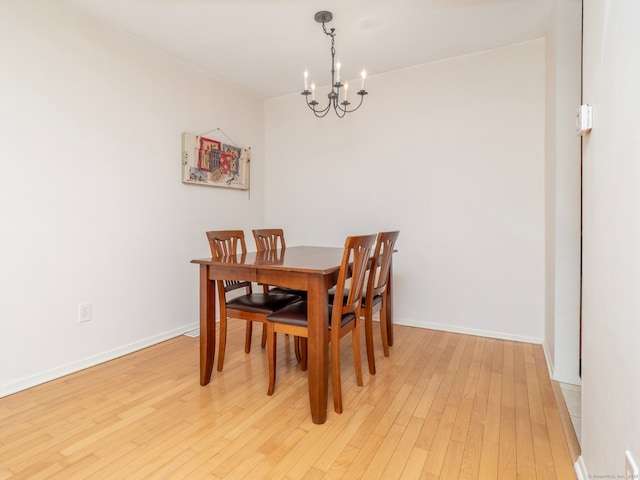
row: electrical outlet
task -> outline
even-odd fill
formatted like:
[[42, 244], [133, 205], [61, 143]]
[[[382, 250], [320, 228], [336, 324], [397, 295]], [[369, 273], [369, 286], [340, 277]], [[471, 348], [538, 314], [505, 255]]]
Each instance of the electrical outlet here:
[[639, 479], [639, 471], [630, 451], [628, 449], [625, 453], [625, 473], [626, 471], [625, 479]]
[[91, 303], [83, 303], [78, 305], [78, 319], [80, 323], [87, 322], [91, 321], [92, 315], [92, 308]]

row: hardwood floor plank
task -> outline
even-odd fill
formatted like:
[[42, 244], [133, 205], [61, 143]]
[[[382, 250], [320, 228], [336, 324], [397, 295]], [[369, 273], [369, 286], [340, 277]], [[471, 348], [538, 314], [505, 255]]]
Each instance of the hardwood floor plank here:
[[[486, 415], [483, 425], [483, 436], [481, 444], [481, 452], [478, 478], [497, 478], [499, 456], [500, 434], [501, 429], [502, 373], [496, 373], [492, 370], [489, 381], [489, 389], [487, 403]], [[494, 349], [494, 358], [502, 353], [502, 349]]]
[[414, 447], [403, 470], [400, 478], [405, 480], [420, 478], [421, 473], [424, 467], [428, 453], [427, 451], [420, 448]]
[[469, 426], [467, 438], [464, 443], [464, 451], [460, 462], [460, 466], [458, 478], [462, 480], [478, 479], [480, 474], [480, 466], [484, 426], [478, 422], [472, 422]]
[[386, 467], [382, 473], [381, 479], [389, 480], [401, 478], [403, 472], [410, 460], [416, 440], [424, 420], [417, 417], [412, 417], [407, 424], [400, 424], [405, 427], [401, 437]]
[[[308, 431], [298, 428], [292, 431], [288, 430], [286, 434], [278, 444], [272, 443], [270, 448], [266, 451], [258, 450], [265, 454], [262, 461], [252, 469], [251, 476], [255, 478], [278, 478], [274, 476], [270, 477], [270, 473], [278, 465], [284, 462], [285, 457], [289, 456], [292, 449], [304, 438], [308, 435]], [[294, 420], [291, 424], [295, 424]]]
[[345, 476], [347, 470], [351, 465], [355, 459], [359, 457], [360, 450], [359, 448], [347, 445], [326, 472], [324, 479], [327, 480], [340, 480], [347, 477]]
[[466, 336], [461, 337], [449, 337], [449, 343], [446, 347], [434, 373], [434, 379], [437, 384], [437, 390], [431, 395], [425, 399], [424, 406], [428, 405], [424, 426], [415, 445], [429, 452], [435, 436], [455, 379], [458, 365], [463, 351], [466, 344]]
[[517, 470], [518, 478], [529, 479], [536, 479], [535, 461], [531, 420], [524, 354], [524, 344], [514, 344], [514, 387], [516, 439], [516, 446]]
[[523, 344], [523, 348], [525, 353], [525, 371], [528, 397], [529, 407], [529, 415], [532, 423], [545, 424], [544, 408], [537, 370], [533, 351], [536, 346], [529, 344]]
[[[344, 451], [355, 448], [350, 443], [353, 437], [357, 431], [371, 414], [373, 407], [372, 405], [364, 405], [356, 411], [352, 418], [340, 429], [338, 433], [330, 442], [325, 450], [318, 456], [314, 466], [321, 470], [328, 472], [334, 463], [338, 462]], [[344, 466], [345, 462], [343, 461], [339, 463]]]
[[117, 445], [112, 445], [108, 454], [101, 455], [96, 453], [97, 460], [86, 465], [82, 464], [77, 465], [75, 464], [61, 471], [58, 475], [52, 476], [52, 479], [69, 480], [80, 480], [98, 477], [103, 470], [116, 459], [136, 454], [134, 452], [140, 447], [132, 442], [127, 442]]
[[482, 346], [482, 354], [473, 400], [473, 404], [467, 436], [465, 440], [465, 448], [460, 468], [460, 479], [477, 479], [479, 475], [483, 441], [485, 430], [485, 422], [487, 418], [487, 404], [489, 399], [489, 395], [491, 375], [491, 369], [493, 358], [493, 347], [494, 343], [488, 339], [480, 339], [478, 344]]
[[533, 423], [532, 427], [535, 462], [536, 478], [540, 480], [556, 479], [555, 469], [553, 461], [553, 456], [551, 450], [547, 428], [544, 424]]
[[371, 434], [368, 440], [359, 451], [357, 456], [345, 471], [344, 478], [366, 478], [364, 473], [377, 454], [379, 453], [384, 442], [384, 437], [379, 435]]
[[[451, 438], [454, 432], [456, 418], [460, 412], [461, 400], [478, 338], [476, 337], [462, 336], [456, 352], [450, 365], [450, 373], [449, 378], [454, 377], [449, 386], [449, 391], [443, 390], [443, 394], [440, 398], [446, 398], [446, 403], [436, 431], [429, 449], [429, 454], [423, 470], [424, 475], [439, 476], [447, 456], [448, 448], [450, 444], [455, 451], [454, 459], [458, 458], [457, 453], [461, 450], [460, 443]], [[471, 402], [465, 402], [467, 404], [464, 414], [465, 418], [470, 412]], [[455, 467], [448, 465], [446, 471], [454, 471]], [[436, 407], [435, 402], [432, 408]]]
[[502, 387], [501, 400], [499, 444], [498, 457], [498, 478], [517, 478], [516, 442], [515, 393], [513, 362], [513, 342], [504, 342], [502, 373]]
[[546, 407], [545, 413], [547, 420], [547, 427], [549, 439], [549, 445], [552, 453], [556, 476], [559, 479], [574, 478], [575, 473], [573, 469], [573, 464], [570, 458], [566, 440], [557, 409], [553, 407]]
[[363, 477], [369, 479], [384, 479], [384, 472], [387, 465], [391, 460], [393, 454], [396, 450], [405, 431], [405, 426], [398, 424], [393, 424], [386, 434], [382, 436], [383, 440], [370, 460], [368, 465], [364, 472]]
[[459, 475], [464, 448], [464, 443], [453, 439], [448, 442], [446, 454], [439, 472], [438, 474], [438, 478], [446, 479], [450, 478], [453, 479], [458, 479], [460, 475]]

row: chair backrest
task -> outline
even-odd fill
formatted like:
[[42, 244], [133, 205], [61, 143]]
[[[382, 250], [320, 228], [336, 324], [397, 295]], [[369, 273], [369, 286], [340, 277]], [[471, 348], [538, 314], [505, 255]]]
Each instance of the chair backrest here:
[[[213, 258], [227, 257], [228, 256], [233, 258], [239, 254], [242, 256], [246, 255], [246, 245], [243, 230], [223, 230], [221, 231], [210, 231], [206, 232]], [[251, 289], [251, 282], [230, 280], [218, 281], [223, 287], [223, 293], [240, 288], [245, 287], [250, 294]]]
[[254, 229], [252, 231], [258, 252], [269, 250], [273, 250], [278, 248], [285, 249], [286, 247], [283, 229]]
[[[376, 235], [366, 235], [362, 236], [353, 236], [347, 237], [341, 265], [337, 281], [335, 299], [342, 299], [342, 302], [334, 302], [332, 317], [332, 329], [335, 329], [335, 325], [340, 325], [341, 320], [343, 315], [347, 313], [354, 313], [355, 317], [359, 317], [365, 278], [372, 249], [376, 239]], [[349, 293], [345, 297], [345, 290], [347, 279], [350, 273], [350, 279]]]
[[388, 232], [381, 232], [378, 234], [366, 289], [367, 299], [370, 302], [373, 296], [381, 294], [386, 289], [388, 281], [392, 255], [394, 250], [395, 244], [399, 235], [399, 231], [390, 231]]
[[[223, 230], [221, 231], [210, 231], [206, 232], [211, 251], [212, 257], [218, 258], [224, 256], [242, 254], [246, 254], [246, 245], [243, 230]], [[240, 250], [238, 253], [238, 246]]]

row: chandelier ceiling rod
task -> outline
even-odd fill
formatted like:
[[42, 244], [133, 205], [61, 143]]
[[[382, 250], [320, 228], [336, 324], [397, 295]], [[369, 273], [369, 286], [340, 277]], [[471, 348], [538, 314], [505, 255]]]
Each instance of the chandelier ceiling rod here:
[[[364, 90], [366, 73], [363, 69], [361, 73], [361, 89], [356, 93], [360, 96], [360, 100], [358, 104], [355, 108], [348, 108], [351, 104], [348, 100], [348, 83], [341, 84], [340, 71], [341, 65], [335, 61], [335, 28], [331, 28], [328, 32], [325, 25], [332, 20], [332, 13], [328, 11], [320, 11], [315, 14], [314, 18], [317, 22], [322, 24], [323, 31], [326, 35], [331, 37], [331, 90], [328, 95], [328, 104], [322, 108], [316, 108], [319, 104], [315, 97], [315, 83], [311, 83], [311, 91], [308, 87], [308, 73], [305, 69], [304, 76], [304, 90], [300, 93], [305, 96], [306, 103], [318, 118], [325, 117], [332, 107], [337, 116], [341, 118], [350, 113], [358, 109], [362, 105], [364, 97], [368, 92]], [[341, 93], [342, 88], [342, 101], [340, 101]]]

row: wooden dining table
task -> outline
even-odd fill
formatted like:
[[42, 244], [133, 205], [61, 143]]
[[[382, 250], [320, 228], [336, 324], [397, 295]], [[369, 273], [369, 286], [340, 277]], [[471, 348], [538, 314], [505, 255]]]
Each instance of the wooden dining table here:
[[[231, 255], [218, 258], [198, 259], [191, 262], [200, 265], [200, 384], [204, 386], [210, 382], [214, 361], [216, 333], [216, 297], [215, 292], [216, 280], [240, 280], [284, 287], [307, 291], [308, 315], [308, 330], [309, 334], [307, 350], [308, 388], [311, 413], [313, 422], [317, 424], [325, 423], [327, 416], [328, 378], [328, 323], [329, 319], [328, 290], [336, 284], [344, 249], [331, 247], [297, 246], [281, 249], [247, 253], [242, 255]], [[393, 341], [391, 270], [387, 292], [388, 338], [391, 345]]]

